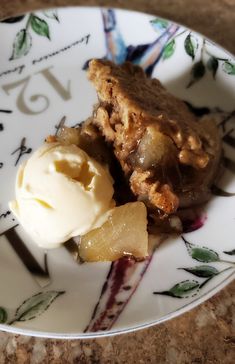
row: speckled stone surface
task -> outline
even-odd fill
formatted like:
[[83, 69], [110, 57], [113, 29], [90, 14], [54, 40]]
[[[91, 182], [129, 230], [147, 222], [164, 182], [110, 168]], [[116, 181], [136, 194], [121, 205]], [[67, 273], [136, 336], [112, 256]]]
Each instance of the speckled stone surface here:
[[[0, 332], [0, 364], [10, 363], [19, 364], [42, 364], [53, 363], [57, 364], [78, 363], [148, 363], [161, 364], [165, 363], [174, 364], [235, 364], [235, 281], [218, 294], [203, 304], [191, 311], [166, 323], [133, 333], [107, 338], [88, 340], [50, 340], [9, 334]], [[0, 18], [7, 17], [26, 11], [43, 7], [71, 5], [102, 5], [133, 9], [159, 15], [177, 21], [203, 33], [235, 54], [235, 0], [129, 0], [104, 1], [86, 0], [81, 1], [71, 0], [56, 0], [52, 1], [40, 0], [0, 0]]]

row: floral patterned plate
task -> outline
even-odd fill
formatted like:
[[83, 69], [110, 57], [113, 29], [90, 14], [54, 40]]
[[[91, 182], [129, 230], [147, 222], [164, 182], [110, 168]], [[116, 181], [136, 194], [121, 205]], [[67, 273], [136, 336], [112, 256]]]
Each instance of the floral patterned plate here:
[[[212, 296], [233, 279], [235, 268], [235, 152], [235, 134], [234, 130], [235, 106], [235, 59], [230, 54], [202, 36], [177, 24], [145, 14], [112, 9], [86, 8], [47, 9], [0, 22], [0, 184], [0, 292], [0, 329], [17, 333], [57, 338], [94, 337], [126, 332], [156, 324], [185, 312]], [[150, 77], [158, 77], [171, 92], [187, 102], [195, 113], [199, 115], [216, 111], [216, 119], [224, 141], [223, 175], [212, 189], [214, 196], [204, 208], [186, 216], [182, 236], [169, 238], [144, 262], [135, 263], [125, 258], [113, 263], [90, 263], [78, 264], [65, 247], [46, 252], [34, 245], [8, 210], [8, 201], [13, 198], [15, 174], [19, 163], [29, 156], [43, 141], [45, 136], [56, 132], [59, 121], [65, 114], [67, 125], [72, 126], [79, 123], [91, 114], [96, 95], [86, 76], [87, 61], [94, 57], [104, 57], [120, 63], [126, 60], [141, 65]]]

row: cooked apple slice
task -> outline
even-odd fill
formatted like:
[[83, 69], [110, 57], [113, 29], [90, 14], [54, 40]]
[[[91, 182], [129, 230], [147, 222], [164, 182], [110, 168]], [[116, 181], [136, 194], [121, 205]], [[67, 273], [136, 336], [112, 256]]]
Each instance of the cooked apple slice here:
[[136, 258], [145, 258], [148, 254], [147, 214], [146, 208], [143, 202], [133, 202], [114, 208], [112, 211], [107, 221], [99, 228], [93, 230], [81, 237], [81, 241], [79, 249], [79, 256], [85, 261], [114, 261], [124, 256], [129, 255], [133, 256]]

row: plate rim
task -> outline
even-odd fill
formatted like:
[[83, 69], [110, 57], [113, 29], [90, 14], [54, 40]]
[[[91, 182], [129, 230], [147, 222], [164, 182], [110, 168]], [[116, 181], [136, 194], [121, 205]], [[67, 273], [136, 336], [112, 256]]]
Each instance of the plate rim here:
[[200, 305], [202, 303], [207, 301], [217, 293], [219, 292], [235, 279], [235, 270], [221, 282], [199, 297], [192, 302], [191, 303], [187, 303], [180, 308], [158, 319], [124, 329], [120, 329], [87, 333], [78, 334], [74, 333], [63, 333], [47, 332], [32, 330], [25, 329], [14, 326], [0, 324], [0, 330], [10, 333], [43, 338], [56, 339], [62, 339], [66, 340], [75, 339], [92, 339], [96, 338], [112, 336], [129, 333], [152, 327], [178, 317], [183, 314], [188, 312]]

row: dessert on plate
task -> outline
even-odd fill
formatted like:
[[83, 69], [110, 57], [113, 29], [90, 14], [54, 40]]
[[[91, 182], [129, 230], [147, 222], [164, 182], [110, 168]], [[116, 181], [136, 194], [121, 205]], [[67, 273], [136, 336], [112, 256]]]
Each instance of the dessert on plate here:
[[141, 68], [130, 63], [118, 66], [108, 61], [98, 60], [92, 60], [89, 65], [88, 77], [94, 85], [98, 94], [99, 102], [95, 108], [92, 123], [97, 126], [107, 143], [111, 143], [116, 157], [129, 181], [130, 187], [134, 194], [157, 213], [163, 216], [175, 213], [179, 207], [186, 207], [206, 201], [209, 196], [209, 188], [217, 172], [221, 151], [221, 143], [217, 128], [214, 122], [210, 117], [198, 119], [191, 113], [185, 103], [168, 92], [157, 79], [151, 79], [147, 77]]
[[209, 199], [211, 185], [217, 175], [221, 154], [221, 140], [216, 126], [211, 115], [199, 119], [190, 111], [185, 103], [169, 93], [158, 80], [148, 78], [140, 67], [127, 62], [120, 66], [108, 61], [95, 59], [89, 62], [88, 76], [97, 91], [98, 102], [94, 107], [93, 115], [82, 124], [74, 128], [62, 126], [56, 136], [49, 136], [44, 145], [19, 169], [16, 184], [16, 200], [10, 204], [12, 210], [26, 229], [38, 244], [45, 247], [55, 247], [73, 237], [80, 236], [78, 247], [80, 257], [86, 261], [115, 260], [127, 255], [140, 259], [148, 255], [148, 231], [161, 232], [180, 232], [182, 228], [180, 217], [183, 209], [204, 203]]
[[24, 227], [25, 229], [41, 247], [48, 248], [58, 247], [62, 243], [74, 236], [83, 235], [94, 228], [102, 225], [105, 220], [105, 216], [112, 208], [115, 204], [113, 198], [113, 180], [109, 173], [102, 165], [91, 158], [84, 151], [74, 144], [68, 145], [62, 143], [54, 142], [52, 143], [46, 143], [41, 147], [24, 163], [20, 167], [17, 174], [16, 183], [16, 200], [10, 203], [10, 208]]

